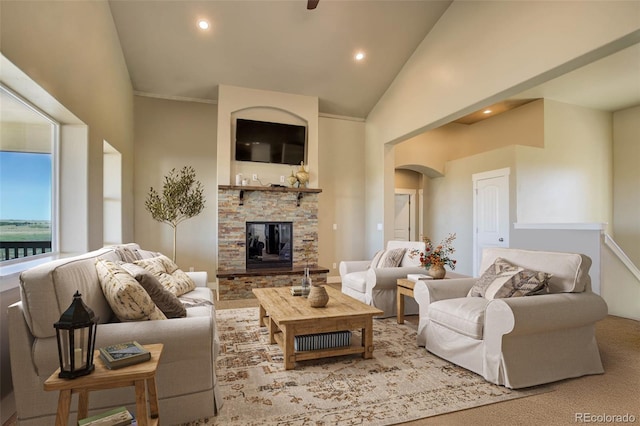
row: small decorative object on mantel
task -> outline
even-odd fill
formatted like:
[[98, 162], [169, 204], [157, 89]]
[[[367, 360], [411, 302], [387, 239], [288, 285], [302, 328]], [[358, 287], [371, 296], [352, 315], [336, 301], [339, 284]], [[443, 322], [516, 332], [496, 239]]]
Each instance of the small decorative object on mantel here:
[[321, 286], [316, 284], [312, 284], [309, 292], [308, 299], [309, 303], [311, 307], [318, 308], [326, 306], [329, 300], [329, 296], [324, 286]]
[[60, 369], [59, 377], [71, 379], [89, 374], [94, 370], [94, 354], [97, 324], [98, 320], [91, 309], [85, 305], [81, 298], [81, 294], [77, 290], [73, 297], [73, 301], [69, 307], [61, 316], [58, 322], [54, 324], [57, 339]]
[[443, 279], [446, 274], [445, 265], [449, 266], [454, 271], [457, 260], [450, 258], [455, 251], [452, 244], [456, 237], [455, 233], [448, 235], [438, 246], [434, 247], [430, 238], [424, 237], [425, 248], [424, 252], [416, 249], [411, 250], [409, 256], [412, 257], [419, 256], [421, 266], [425, 268], [428, 275], [435, 279]]
[[287, 179], [288, 183], [289, 183], [290, 187], [294, 187], [297, 182], [298, 184], [298, 179], [294, 174], [294, 173], [292, 169], [291, 174]]
[[301, 161], [299, 170], [296, 174], [297, 179], [299, 183], [297, 187], [307, 187], [307, 184], [309, 180], [309, 173], [305, 170], [304, 163], [305, 162]]

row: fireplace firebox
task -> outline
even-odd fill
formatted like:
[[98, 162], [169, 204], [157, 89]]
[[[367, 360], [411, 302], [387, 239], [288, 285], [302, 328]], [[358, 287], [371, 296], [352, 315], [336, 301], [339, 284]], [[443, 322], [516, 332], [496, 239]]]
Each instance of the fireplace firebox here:
[[278, 222], [256, 221], [254, 222], [246, 222], [246, 270], [266, 268], [273, 269], [292, 269], [292, 260], [293, 226], [292, 222]]

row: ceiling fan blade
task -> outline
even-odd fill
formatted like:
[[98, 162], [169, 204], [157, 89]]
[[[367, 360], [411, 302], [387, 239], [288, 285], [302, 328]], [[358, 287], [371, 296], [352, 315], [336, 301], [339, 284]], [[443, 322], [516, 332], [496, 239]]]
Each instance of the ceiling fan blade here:
[[308, 10], [312, 10], [316, 8], [319, 2], [319, 0], [308, 0], [307, 3], [307, 8]]

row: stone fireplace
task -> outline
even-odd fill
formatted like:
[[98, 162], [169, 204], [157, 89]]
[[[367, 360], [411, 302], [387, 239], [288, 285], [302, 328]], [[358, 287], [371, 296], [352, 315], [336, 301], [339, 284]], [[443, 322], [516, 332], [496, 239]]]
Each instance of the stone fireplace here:
[[[219, 185], [218, 192], [218, 298], [222, 300], [252, 298], [252, 288], [299, 285], [305, 266], [309, 265], [314, 282], [326, 283], [326, 275], [330, 270], [317, 266], [318, 254], [318, 196], [321, 190], [306, 188], [259, 187]], [[286, 237], [290, 246], [291, 266], [273, 265], [262, 268], [246, 268], [250, 257], [257, 258], [260, 244], [250, 247], [247, 231], [247, 223], [291, 223], [291, 235]], [[267, 238], [262, 228], [258, 228], [261, 233], [263, 249], [266, 253]], [[271, 243], [270, 252], [275, 246]], [[283, 250], [285, 246], [279, 243]]]

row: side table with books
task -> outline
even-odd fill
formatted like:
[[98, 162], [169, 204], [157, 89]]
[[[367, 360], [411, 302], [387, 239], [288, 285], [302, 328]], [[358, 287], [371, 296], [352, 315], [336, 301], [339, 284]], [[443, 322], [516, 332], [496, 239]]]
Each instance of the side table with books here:
[[[96, 350], [94, 358], [95, 362], [95, 370], [90, 374], [71, 380], [58, 377], [59, 369], [54, 372], [44, 383], [44, 390], [49, 391], [59, 391], [58, 408], [56, 419], [56, 426], [68, 426], [72, 394], [78, 393], [78, 419], [84, 419], [88, 416], [89, 395], [91, 391], [131, 386], [135, 386], [136, 404], [136, 420], [138, 426], [159, 425], [159, 409], [156, 384], [156, 373], [158, 364], [164, 344], [150, 344], [143, 347], [150, 353], [148, 361], [113, 369], [107, 367], [100, 354], [100, 350]], [[147, 410], [147, 400], [149, 406]]]

